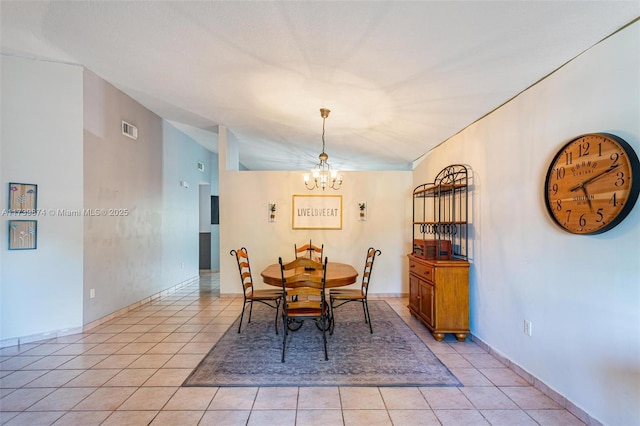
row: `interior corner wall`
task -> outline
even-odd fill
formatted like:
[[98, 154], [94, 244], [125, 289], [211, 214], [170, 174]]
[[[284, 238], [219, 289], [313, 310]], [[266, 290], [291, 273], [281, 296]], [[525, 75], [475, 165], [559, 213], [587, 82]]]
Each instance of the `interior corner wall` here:
[[[210, 152], [202, 146], [167, 122], [163, 121], [163, 207], [162, 229], [163, 247], [162, 277], [166, 286], [187, 281], [199, 277], [199, 262], [200, 202], [199, 189], [200, 183], [211, 185], [208, 173], [199, 171], [197, 167], [198, 162], [204, 164], [204, 171], [210, 170], [212, 166]], [[206, 201], [210, 203], [209, 196]]]
[[[472, 242], [471, 259], [471, 332], [604, 425], [640, 425], [640, 247], [640, 201], [622, 223], [604, 234], [587, 236], [569, 234], [559, 229], [548, 216], [544, 203], [543, 185], [548, 167], [556, 152], [568, 141], [583, 133], [606, 132], [622, 136], [640, 155], [640, 22], [636, 22], [592, 48], [547, 78], [429, 153], [414, 169], [414, 185], [432, 180], [436, 173], [448, 163], [468, 164], [472, 170], [471, 209]], [[524, 319], [532, 322], [532, 336], [523, 333]]]
[[[302, 172], [268, 171], [227, 171], [220, 174], [220, 282], [221, 294], [241, 294], [241, 288], [236, 261], [229, 253], [231, 249], [247, 247], [250, 257], [253, 276], [256, 287], [265, 287], [260, 278], [260, 271], [270, 264], [277, 263], [280, 256], [287, 260], [294, 259], [294, 244], [302, 244], [312, 239], [314, 243], [324, 243], [324, 253], [330, 260], [352, 264], [361, 275], [367, 249], [372, 246], [381, 250], [383, 254], [376, 259], [370, 290], [371, 294], [399, 295], [408, 293], [407, 255], [411, 249], [411, 171], [397, 172], [344, 172], [344, 182], [340, 191], [308, 191], [303, 183]], [[342, 229], [322, 230], [292, 229], [293, 195], [341, 195], [343, 208]], [[367, 221], [359, 221], [358, 202], [367, 202]], [[268, 207], [270, 203], [276, 203], [276, 222], [269, 222], [269, 212]]]
[[[1, 97], [0, 175], [1, 179], [0, 199], [4, 204], [8, 198], [9, 182], [37, 184], [37, 214], [28, 216], [7, 213], [7, 204], [1, 206], [2, 213], [0, 227], [1, 258], [0, 297], [0, 341], [82, 327], [82, 286], [83, 230], [82, 217], [72, 215], [83, 208], [82, 132], [83, 108], [82, 89], [83, 69], [78, 66], [0, 55]], [[33, 250], [8, 250], [8, 229], [10, 220], [37, 220], [37, 248]], [[61, 214], [59, 210], [70, 211], [69, 215]]]

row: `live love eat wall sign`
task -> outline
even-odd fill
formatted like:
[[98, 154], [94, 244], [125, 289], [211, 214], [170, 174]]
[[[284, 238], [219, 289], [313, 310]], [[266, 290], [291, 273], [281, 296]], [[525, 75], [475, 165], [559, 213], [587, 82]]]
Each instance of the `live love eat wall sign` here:
[[342, 195], [293, 195], [293, 220], [292, 225], [293, 229], [342, 229]]

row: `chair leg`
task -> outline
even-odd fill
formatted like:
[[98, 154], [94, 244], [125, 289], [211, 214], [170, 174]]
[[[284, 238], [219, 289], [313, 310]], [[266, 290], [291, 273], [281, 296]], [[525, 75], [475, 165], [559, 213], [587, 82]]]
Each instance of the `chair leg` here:
[[328, 361], [327, 343], [326, 330], [326, 318], [327, 317], [323, 316], [321, 321], [322, 323], [323, 339], [324, 343], [325, 361]]
[[253, 300], [250, 300], [250, 308], [249, 312], [248, 323], [250, 323], [252, 314]]
[[275, 329], [277, 335], [278, 333], [278, 318], [280, 302], [278, 299], [276, 302], [275, 312], [276, 310], [275, 319]]
[[367, 299], [364, 299], [363, 302], [363, 306], [365, 307], [366, 321], [367, 322], [368, 322], [370, 329], [370, 333], [373, 334], [372, 325], [370, 317], [369, 310], [368, 306]]
[[284, 363], [285, 361], [285, 356], [286, 340], [288, 332], [287, 321], [288, 323], [286, 315], [283, 314], [283, 338], [282, 355], [281, 362]]
[[246, 301], [244, 304], [243, 302], [243, 309], [241, 315], [239, 324], [238, 333], [242, 332], [241, 331], [241, 329], [243, 318], [246, 305]]
[[333, 309], [334, 299], [330, 299], [330, 323], [329, 325], [330, 335], [333, 335], [335, 324], [335, 319]]

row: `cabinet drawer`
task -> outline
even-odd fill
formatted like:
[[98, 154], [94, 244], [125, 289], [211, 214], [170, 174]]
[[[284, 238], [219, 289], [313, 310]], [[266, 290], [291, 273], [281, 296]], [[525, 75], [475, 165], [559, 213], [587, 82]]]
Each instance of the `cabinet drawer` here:
[[423, 279], [433, 282], [434, 280], [434, 269], [433, 267], [417, 263], [418, 262], [410, 262], [410, 272], [418, 276]]

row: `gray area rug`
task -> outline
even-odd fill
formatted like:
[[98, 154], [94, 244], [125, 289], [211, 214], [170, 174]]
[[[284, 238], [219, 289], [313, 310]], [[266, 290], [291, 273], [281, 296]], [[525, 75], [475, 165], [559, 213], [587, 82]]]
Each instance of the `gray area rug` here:
[[287, 339], [286, 362], [281, 364], [282, 334], [282, 322], [279, 318], [279, 335], [274, 334], [274, 310], [258, 303], [254, 307], [251, 323], [247, 325], [245, 316], [241, 334], [237, 334], [238, 318], [185, 381], [183, 386], [427, 386], [462, 386], [458, 380], [415, 334], [385, 301], [368, 301], [374, 333], [370, 334], [360, 303], [349, 303], [335, 310], [336, 322], [334, 335], [327, 334], [328, 342], [329, 362], [324, 360], [322, 334], [313, 321], [306, 320], [299, 331], [290, 331]]

